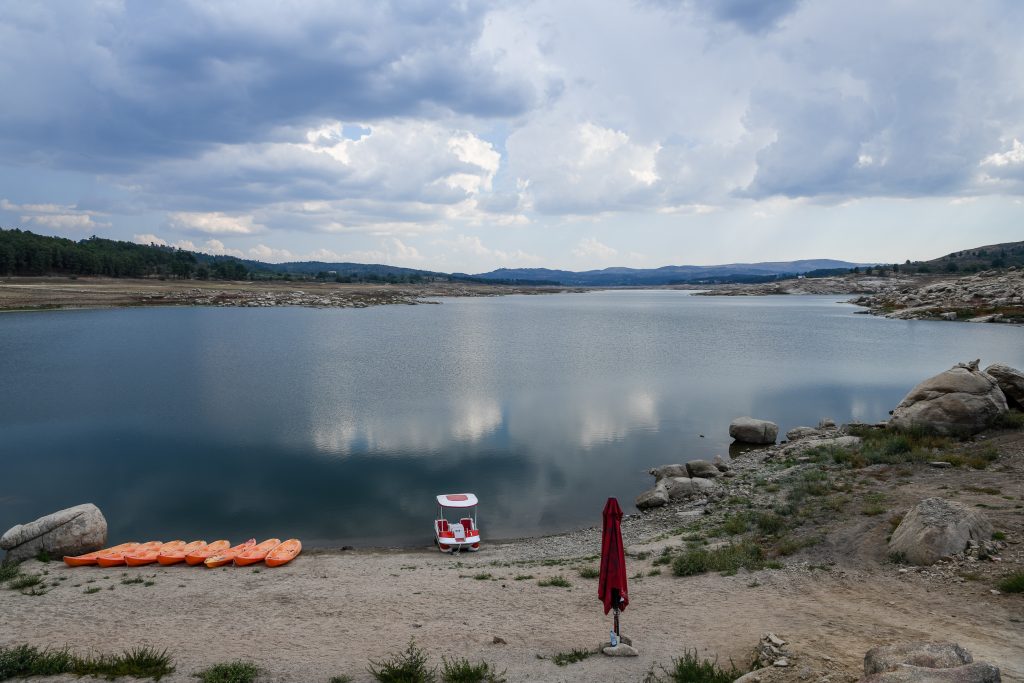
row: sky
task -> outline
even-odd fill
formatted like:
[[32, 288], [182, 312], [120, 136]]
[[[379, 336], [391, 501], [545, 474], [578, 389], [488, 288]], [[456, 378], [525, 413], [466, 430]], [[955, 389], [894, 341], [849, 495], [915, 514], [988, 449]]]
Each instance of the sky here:
[[604, 268], [831, 258], [862, 262], [924, 260], [974, 246], [1024, 239], [1024, 3], [1018, 1], [876, 0], [860, 3], [819, 0], [600, 0], [486, 3], [442, 0], [339, 2], [49, 0], [45, 3], [0, 0], [0, 226], [77, 239], [93, 235], [277, 262], [307, 260], [382, 263], [450, 272], [478, 273], [501, 267]]

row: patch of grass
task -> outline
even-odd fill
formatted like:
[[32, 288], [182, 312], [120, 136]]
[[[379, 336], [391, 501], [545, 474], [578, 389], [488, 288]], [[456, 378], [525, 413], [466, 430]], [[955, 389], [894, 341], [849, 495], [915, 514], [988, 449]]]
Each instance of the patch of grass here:
[[52, 676], [66, 674], [101, 677], [112, 679], [124, 676], [159, 679], [174, 671], [172, 659], [167, 653], [148, 648], [136, 648], [119, 655], [105, 655], [82, 657], [74, 654], [66, 648], [58, 650], [42, 649], [26, 645], [10, 648], [0, 648], [0, 680], [38, 676]]
[[991, 536], [991, 540], [1003, 541], [1007, 538], [1005, 533], [1000, 531], [994, 531]]
[[648, 551], [642, 551], [633, 555], [634, 559], [642, 561], [646, 560], [650, 557], [651, 553]]
[[88, 595], [89, 594], [94, 594], [99, 592], [103, 589], [99, 587], [89, 587], [84, 590], [83, 593]]
[[581, 661], [596, 653], [596, 652], [582, 649], [573, 649], [573, 650], [556, 654], [551, 660], [558, 666], [564, 666]]
[[488, 662], [481, 662], [474, 664], [465, 658], [449, 660], [442, 656], [441, 680], [445, 683], [505, 683], [504, 672], [498, 673]]
[[410, 639], [406, 649], [381, 661], [371, 660], [368, 670], [374, 679], [382, 683], [434, 683], [436, 679], [436, 667], [428, 668], [428, 661], [427, 654], [417, 646], [414, 639]]
[[41, 563], [49, 563], [53, 559], [50, 553], [44, 549], [40, 549], [34, 558]]
[[764, 567], [764, 554], [761, 546], [749, 541], [744, 541], [712, 550], [701, 548], [686, 550], [672, 561], [672, 568], [675, 576], [689, 576], [714, 571], [735, 571], [742, 567], [752, 571]]
[[673, 552], [671, 548], [666, 547], [662, 551], [659, 557], [655, 558], [652, 563], [653, 566], [659, 566], [671, 564], [673, 557]]
[[537, 585], [543, 587], [564, 587], [566, 588], [571, 587], [571, 583], [562, 576], [558, 575], [559, 576], [554, 576], [547, 579], [539, 580]]
[[[143, 583], [144, 588], [145, 587], [150, 587], [156, 584], [156, 582], [151, 580], [148, 580]], [[113, 588], [113, 586], [110, 587]]]
[[1000, 489], [993, 487], [965, 486], [964, 489], [965, 490], [977, 493], [992, 495], [998, 495], [1002, 492]]
[[1024, 571], [1019, 571], [1004, 578], [997, 584], [997, 588], [1002, 592], [1007, 593], [1024, 593]]
[[661, 575], [661, 569], [659, 568], [655, 568], [648, 571], [647, 576], [656, 576]]
[[523, 575], [518, 575], [514, 577], [514, 580], [518, 581], [529, 580], [533, 579], [535, 577], [533, 575], [527, 574], [521, 574]]
[[731, 683], [744, 674], [731, 663], [728, 669], [721, 668], [716, 660], [700, 659], [695, 650], [685, 652], [682, 658], [674, 659], [671, 668], [660, 667], [661, 675], [657, 674], [652, 667], [645, 678], [643, 683]]
[[43, 580], [40, 575], [30, 574], [18, 574], [16, 577], [9, 581], [8, 586], [9, 590], [18, 590], [23, 591], [40, 585]]
[[144, 581], [143, 577], [137, 576], [132, 578], [122, 578], [120, 583], [125, 585], [142, 584]]
[[600, 574], [599, 568], [587, 566], [579, 569], [579, 574], [581, 578], [587, 579], [591, 579], [598, 578]]
[[747, 531], [749, 523], [747, 514], [741, 513], [735, 513], [726, 517], [722, 524], [721, 529], [726, 535], [738, 535]]
[[886, 500], [885, 494], [878, 492], [874, 492], [864, 495], [864, 503], [861, 510], [862, 514], [869, 516], [875, 516], [885, 513], [887, 509], [885, 504]]
[[329, 681], [329, 683], [352, 683], [354, 679], [348, 675], [340, 675], [338, 676], [333, 676]]
[[1024, 413], [1015, 411], [1010, 411], [999, 415], [992, 421], [991, 427], [999, 429], [1024, 429]]
[[217, 664], [195, 674], [194, 677], [199, 678], [202, 683], [251, 683], [255, 681], [260, 672], [259, 667], [252, 663], [239, 660], [232, 662]]
[[17, 563], [5, 561], [0, 564], [0, 583], [3, 583], [13, 579], [19, 576], [21, 572], [20, 567]]
[[796, 538], [788, 536], [780, 539], [776, 544], [775, 547], [779, 555], [784, 556], [788, 556], [793, 554], [804, 548], [813, 546], [821, 542], [821, 538], [817, 536], [810, 536], [802, 538]]
[[472, 578], [475, 580], [483, 581], [484, 580], [490, 580], [493, 578], [493, 574], [486, 572], [476, 574]]
[[786, 526], [786, 522], [784, 518], [777, 514], [769, 512], [760, 512], [755, 515], [754, 521], [759, 530], [764, 534], [776, 534], [783, 530]]

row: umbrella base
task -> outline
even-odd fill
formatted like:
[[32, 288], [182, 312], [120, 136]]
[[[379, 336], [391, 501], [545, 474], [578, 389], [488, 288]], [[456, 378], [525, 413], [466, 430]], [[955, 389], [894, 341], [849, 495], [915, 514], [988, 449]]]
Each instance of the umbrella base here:
[[[618, 635], [619, 642], [628, 645], [632, 646], [632, 641], [630, 637], [623, 635]], [[611, 647], [611, 643], [609, 641], [605, 641], [599, 648]]]
[[638, 651], [630, 645], [621, 642], [616, 646], [614, 647], [608, 646], [601, 649], [604, 655], [616, 657], [634, 657], [638, 656]]

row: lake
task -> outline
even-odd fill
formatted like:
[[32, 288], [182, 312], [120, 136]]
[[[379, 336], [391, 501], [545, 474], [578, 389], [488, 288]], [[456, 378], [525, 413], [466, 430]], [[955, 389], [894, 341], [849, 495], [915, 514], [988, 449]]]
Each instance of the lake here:
[[743, 414], [773, 420], [784, 430], [830, 417], [838, 422], [882, 420], [914, 384], [957, 363], [975, 358], [1024, 368], [1024, 327], [887, 320], [859, 314], [837, 296], [695, 297], [686, 292], [657, 290], [442, 300], [443, 304], [343, 309], [148, 308], [0, 314], [0, 529], [82, 502], [96, 502], [109, 520], [111, 541], [300, 536], [308, 545], [428, 545], [436, 493], [477, 492], [484, 539], [536, 535], [599, 523], [604, 500], [615, 495], [630, 513], [634, 497], [653, 483], [646, 471], [651, 466], [728, 453], [728, 422]]

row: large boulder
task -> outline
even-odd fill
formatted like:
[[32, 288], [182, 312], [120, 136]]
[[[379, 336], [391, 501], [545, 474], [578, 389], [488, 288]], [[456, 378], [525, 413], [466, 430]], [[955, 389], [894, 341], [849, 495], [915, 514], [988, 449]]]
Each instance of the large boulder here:
[[864, 663], [864, 677], [860, 683], [1000, 683], [1000, 669], [986, 663], [975, 663], [970, 653], [959, 645], [951, 643], [910, 642], [873, 648], [866, 653]]
[[923, 500], [908, 512], [893, 533], [888, 546], [890, 554], [901, 557], [909, 563], [921, 566], [932, 565], [941, 558], [963, 552], [971, 540], [981, 543], [991, 538], [992, 527], [989, 521], [979, 512], [962, 504], [939, 498], [929, 498]]
[[774, 444], [778, 434], [778, 427], [774, 422], [747, 417], [739, 417], [732, 421], [729, 428], [729, 436], [739, 442], [753, 444]]
[[663, 487], [668, 496], [669, 500], [674, 501], [681, 500], [694, 495], [698, 495], [718, 488], [717, 482], [710, 479], [702, 478], [670, 477], [660, 481], [657, 485]]
[[94, 504], [88, 503], [61, 510], [23, 525], [15, 525], [0, 537], [0, 548], [7, 550], [7, 560], [20, 561], [36, 556], [41, 550], [53, 556], [77, 555], [103, 548], [107, 540], [107, 523], [101, 511]]
[[999, 415], [1008, 411], [1006, 399], [996, 380], [978, 368], [979, 360], [968, 363], [962, 363], [915, 386], [895, 409], [889, 424], [890, 428], [901, 429], [922, 428], [942, 434], [973, 434], [983, 430]]
[[640, 494], [635, 501], [636, 507], [641, 510], [651, 509], [665, 505], [669, 502], [669, 495], [664, 484], [660, 483], [651, 489]]
[[649, 470], [649, 474], [655, 477], [656, 482], [668, 477], [689, 477], [686, 465], [682, 464], [672, 464], [670, 465], [663, 465]]
[[691, 478], [699, 478], [712, 479], [721, 475], [719, 469], [711, 462], [704, 460], [694, 460], [686, 463], [686, 468], [688, 473]]
[[991, 365], [985, 369], [985, 373], [994, 378], [1002, 391], [1009, 405], [1024, 412], [1024, 373], [1006, 365], [997, 363]]

